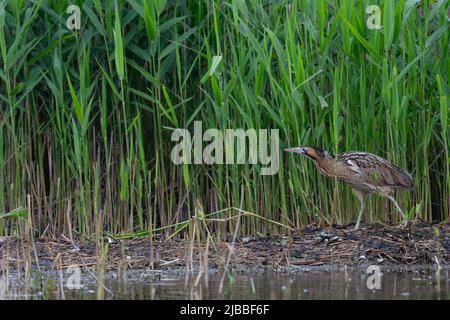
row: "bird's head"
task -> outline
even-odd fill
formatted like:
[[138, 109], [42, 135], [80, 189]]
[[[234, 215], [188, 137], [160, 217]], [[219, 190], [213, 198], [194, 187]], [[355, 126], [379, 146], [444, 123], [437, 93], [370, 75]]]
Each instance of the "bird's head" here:
[[327, 151], [324, 150], [320, 148], [314, 147], [308, 147], [304, 146], [306, 147], [297, 147], [285, 149], [284, 151], [289, 152], [296, 153], [307, 156], [309, 158], [316, 161], [325, 160], [329, 160], [334, 159], [334, 156]]

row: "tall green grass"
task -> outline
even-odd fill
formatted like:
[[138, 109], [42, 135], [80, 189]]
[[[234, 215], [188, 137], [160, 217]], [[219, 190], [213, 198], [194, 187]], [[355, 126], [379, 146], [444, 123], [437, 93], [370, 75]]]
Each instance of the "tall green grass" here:
[[[307, 223], [345, 223], [355, 218], [358, 206], [348, 187], [321, 177], [310, 162], [280, 153], [281, 160], [278, 175], [260, 176], [260, 165], [174, 165], [170, 160], [172, 128], [193, 128], [194, 120], [201, 120], [204, 128], [275, 128], [280, 130], [281, 147], [300, 145], [316, 145], [334, 152], [362, 150], [384, 156], [414, 174], [414, 190], [398, 197], [411, 218], [446, 220], [450, 214], [449, 73], [450, 69], [448, 1], [377, 1], [382, 11], [382, 30], [369, 30], [366, 25], [365, 7], [374, 1], [293, 1], [239, 0], [226, 1], [104, 0], [73, 1], [81, 7], [81, 30], [69, 31], [66, 26], [68, 0], [10, 1], [0, 0], [0, 235], [24, 233], [23, 223], [7, 213], [26, 207], [29, 194], [35, 236], [50, 236], [73, 231], [89, 237], [100, 232], [116, 234], [188, 233], [188, 227], [200, 206], [204, 218], [219, 218], [206, 224], [217, 236], [225, 236], [235, 225], [236, 207], [254, 214], [241, 217], [240, 233], [248, 234], [285, 231], [283, 225], [298, 228]], [[396, 214], [383, 199], [372, 196], [366, 214], [366, 220], [386, 220], [389, 212]]]

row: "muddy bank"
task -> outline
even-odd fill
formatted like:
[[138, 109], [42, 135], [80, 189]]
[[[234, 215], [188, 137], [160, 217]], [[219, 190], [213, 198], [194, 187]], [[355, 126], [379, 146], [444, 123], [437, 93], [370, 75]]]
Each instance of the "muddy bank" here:
[[41, 238], [33, 242], [13, 237], [0, 237], [0, 269], [9, 268], [17, 269], [32, 264], [35, 268], [38, 264], [47, 268], [66, 268], [71, 265], [77, 265], [83, 268], [94, 268], [100, 264], [107, 270], [138, 268], [153, 268], [159, 270], [184, 270], [188, 268], [223, 269], [228, 265], [229, 269], [235, 271], [262, 270], [282, 270], [288, 268], [311, 266], [354, 266], [372, 264], [391, 266], [405, 266], [438, 265], [449, 268], [450, 256], [450, 223], [430, 225], [420, 221], [403, 229], [376, 224], [362, 225], [358, 231], [352, 231], [351, 227], [337, 226], [320, 228], [315, 225], [309, 225], [296, 232], [286, 235], [259, 237], [241, 237], [231, 246], [231, 241], [200, 243], [179, 239], [166, 240], [160, 237], [153, 238], [153, 246], [148, 238], [112, 241], [102, 253], [95, 242], [80, 238], [71, 241], [63, 236], [57, 239]]

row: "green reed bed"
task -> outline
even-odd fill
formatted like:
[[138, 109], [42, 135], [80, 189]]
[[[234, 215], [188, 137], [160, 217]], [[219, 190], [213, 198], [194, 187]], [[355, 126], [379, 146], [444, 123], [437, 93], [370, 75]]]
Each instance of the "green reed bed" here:
[[[351, 222], [359, 206], [348, 187], [321, 177], [309, 161], [283, 154], [281, 148], [298, 145], [315, 145], [336, 153], [349, 150], [364, 150], [386, 157], [414, 174], [414, 191], [398, 196], [402, 207], [407, 209], [410, 218], [446, 220], [450, 213], [449, 73], [450, 69], [448, 1], [391, 1], [294, 1], [236, 0], [232, 1], [96, 0], [74, 1], [81, 9], [81, 29], [72, 31], [66, 28], [68, 1], [2, 1], [0, 9], [0, 235], [24, 234], [29, 226], [34, 236], [49, 236], [74, 232], [89, 237], [103, 233], [125, 236], [180, 233], [188, 235], [190, 226], [200, 218], [203, 235], [210, 232], [220, 236], [232, 233], [239, 217], [240, 234], [283, 232], [315, 221], [326, 224]], [[277, 175], [261, 176], [261, 164], [209, 165], [175, 165], [170, 161], [172, 129], [192, 127], [198, 119], [205, 128], [280, 129], [280, 166]], [[388, 220], [389, 204], [380, 198], [371, 197], [366, 221]], [[382, 14], [382, 30], [369, 30], [366, 25], [366, 5], [379, 4]]]

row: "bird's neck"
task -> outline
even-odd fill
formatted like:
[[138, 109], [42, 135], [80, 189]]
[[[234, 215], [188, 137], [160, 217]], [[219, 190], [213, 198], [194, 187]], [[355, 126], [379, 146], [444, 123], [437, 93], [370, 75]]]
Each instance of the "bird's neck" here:
[[329, 177], [336, 177], [338, 170], [339, 163], [335, 159], [331, 158], [332, 159], [323, 158], [319, 158], [321, 159], [316, 159], [315, 163], [317, 168], [322, 175]]

